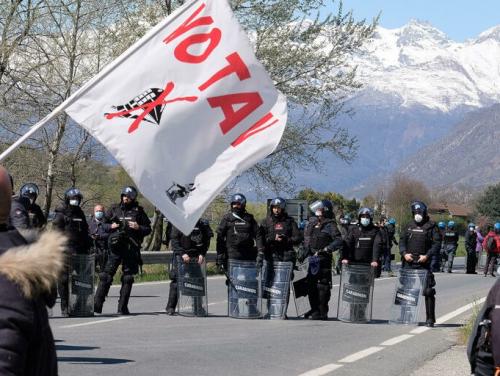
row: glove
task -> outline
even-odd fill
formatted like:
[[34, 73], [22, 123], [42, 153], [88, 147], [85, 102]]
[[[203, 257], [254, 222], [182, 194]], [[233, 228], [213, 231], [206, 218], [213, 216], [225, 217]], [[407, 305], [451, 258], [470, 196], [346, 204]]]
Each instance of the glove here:
[[256, 267], [259, 269], [261, 269], [263, 265], [264, 258], [264, 254], [263, 252], [259, 252], [256, 259]]
[[495, 367], [495, 371], [494, 376], [500, 376], [500, 366], [496, 366], [498, 367]]

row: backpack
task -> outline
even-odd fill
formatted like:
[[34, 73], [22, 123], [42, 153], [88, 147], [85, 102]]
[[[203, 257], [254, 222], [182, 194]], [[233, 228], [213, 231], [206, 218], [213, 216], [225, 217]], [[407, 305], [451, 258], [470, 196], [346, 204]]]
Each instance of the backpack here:
[[490, 236], [487, 241], [486, 246], [487, 253], [488, 252], [495, 252], [496, 250], [496, 241], [494, 236]]

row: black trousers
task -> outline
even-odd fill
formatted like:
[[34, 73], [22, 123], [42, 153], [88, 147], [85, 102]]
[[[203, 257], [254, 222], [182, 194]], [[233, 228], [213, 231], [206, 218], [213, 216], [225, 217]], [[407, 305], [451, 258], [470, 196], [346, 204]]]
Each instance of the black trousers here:
[[487, 275], [490, 268], [491, 265], [491, 275], [494, 275], [496, 262], [499, 255], [497, 253], [489, 252], [488, 253], [487, 259], [484, 271], [484, 275]]
[[113, 278], [117, 271], [119, 266], [122, 265], [122, 270], [123, 274], [121, 280], [122, 284], [120, 292], [120, 296], [118, 306], [118, 312], [127, 313], [128, 309], [128, 304], [134, 280], [134, 275], [138, 273], [139, 268], [136, 250], [130, 249], [126, 252], [120, 253], [110, 252], [103, 272], [99, 274], [100, 280], [95, 296], [94, 305], [94, 310], [99, 313], [102, 311], [103, 304], [111, 286]]

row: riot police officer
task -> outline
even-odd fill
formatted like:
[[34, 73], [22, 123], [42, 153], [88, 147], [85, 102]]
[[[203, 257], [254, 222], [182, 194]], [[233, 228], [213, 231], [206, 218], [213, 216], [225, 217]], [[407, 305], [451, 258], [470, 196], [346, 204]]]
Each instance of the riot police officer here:
[[458, 246], [459, 236], [458, 231], [455, 230], [455, 221], [449, 221], [447, 227], [446, 231], [444, 232], [443, 241], [443, 246], [447, 261], [447, 272], [452, 274], [452, 268], [454, 259]]
[[[443, 244], [441, 243], [439, 251], [437, 254], [432, 254], [431, 257], [431, 269], [433, 273], [436, 272], [444, 271], [444, 267], [446, 260], [446, 256], [443, 249]], [[437, 226], [441, 236], [441, 240], [444, 236], [444, 233], [446, 229], [446, 225], [445, 222], [441, 221], [437, 223]]]
[[[346, 238], [342, 254], [342, 264], [346, 266], [349, 265], [361, 265], [366, 267], [355, 273], [349, 273], [345, 283], [373, 288], [373, 278], [377, 276], [377, 269], [379, 265], [379, 260], [384, 249], [384, 245], [380, 228], [374, 225], [373, 220], [373, 211], [369, 208], [364, 207], [359, 209], [358, 214], [358, 225], [351, 228]], [[368, 307], [372, 305], [371, 298], [368, 293], [368, 300], [363, 304], [350, 305], [350, 317], [349, 321], [363, 321], [371, 318], [371, 308], [368, 309], [369, 317], [366, 316]]]
[[[178, 264], [183, 263], [188, 263], [193, 258], [197, 260], [198, 264], [203, 264], [207, 252], [209, 248], [211, 238], [213, 237], [213, 233], [207, 220], [199, 219], [190, 235], [185, 235], [179, 230], [172, 226], [170, 233], [170, 245], [173, 253], [172, 264], [170, 270], [170, 287], [168, 301], [166, 307], [166, 313], [169, 315], [174, 315], [178, 300]], [[196, 308], [198, 310], [204, 309], [201, 306]]]
[[257, 247], [261, 253], [265, 250], [261, 232], [257, 223], [252, 214], [246, 212], [246, 199], [243, 194], [237, 193], [232, 196], [230, 202], [231, 212], [224, 215], [216, 231], [217, 235], [216, 245], [217, 253], [217, 266], [224, 267], [227, 271], [227, 263], [228, 259], [257, 261]]
[[29, 200], [29, 204], [27, 205], [27, 209], [29, 220], [29, 227], [39, 229], [43, 228], [47, 222], [45, 217], [40, 207], [36, 202], [36, 200], [39, 194], [39, 189], [37, 185], [33, 183], [26, 183], [21, 187], [19, 197], [25, 198]]
[[435, 223], [431, 221], [427, 213], [427, 207], [422, 201], [415, 201], [411, 205], [413, 220], [402, 233], [399, 245], [401, 257], [404, 261], [403, 268], [427, 269], [427, 279], [425, 283], [423, 295], [425, 296], [426, 316], [426, 325], [433, 328], [435, 321], [435, 279], [430, 267], [431, 256], [439, 252], [441, 244], [441, 234]]
[[309, 299], [312, 310], [304, 317], [316, 320], [328, 320], [328, 304], [331, 296], [332, 280], [332, 252], [342, 249], [342, 238], [334, 218], [333, 207], [332, 203], [328, 200], [314, 201], [310, 206], [311, 211], [315, 214], [310, 219], [304, 233], [304, 246], [308, 250], [310, 263], [309, 282]]
[[468, 223], [468, 229], [465, 235], [466, 260], [466, 274], [478, 274], [475, 270], [476, 265], [477, 261], [476, 249], [477, 239], [477, 235], [475, 229], [475, 223]]
[[89, 233], [92, 240], [96, 259], [96, 267], [98, 267], [99, 272], [103, 272], [108, 258], [108, 240], [112, 230], [112, 226], [108, 219], [105, 216], [105, 207], [99, 204], [94, 207], [94, 213], [89, 222]]
[[294, 219], [287, 214], [286, 209], [286, 200], [280, 197], [276, 197], [270, 201], [270, 212], [266, 219], [261, 224], [262, 233], [265, 246], [264, 252], [259, 253], [257, 260], [259, 265], [265, 259], [270, 262], [275, 261], [289, 261], [295, 264], [296, 258], [293, 246], [300, 244], [302, 240], [302, 236]]
[[[337, 227], [341, 234], [342, 240], [345, 242], [346, 239], [351, 227], [356, 226], [351, 224], [351, 216], [348, 214], [344, 214], [339, 220], [340, 225], [338, 226]], [[342, 255], [339, 254], [339, 256], [335, 265], [336, 270], [336, 274], [340, 274], [341, 272], [342, 259]]]
[[29, 218], [28, 209], [30, 203], [28, 198], [17, 195], [14, 194], [14, 184], [12, 175], [8, 174], [12, 190], [12, 194], [10, 211], [9, 220], [9, 225], [21, 230], [25, 230], [30, 228], [30, 222]]
[[[264, 282], [270, 286], [277, 281], [279, 290], [283, 285], [287, 289], [290, 281], [286, 281], [281, 274], [276, 272], [277, 268], [290, 268], [290, 276], [296, 261], [296, 254], [293, 247], [301, 243], [302, 236], [294, 219], [287, 214], [286, 209], [286, 200], [280, 197], [273, 198], [269, 205], [269, 214], [261, 224], [262, 234], [265, 246], [264, 251], [259, 253], [257, 257], [257, 267], [262, 267], [264, 258], [268, 267], [264, 274], [266, 278]], [[286, 312], [288, 304], [289, 290], [285, 297], [284, 290], [280, 297], [280, 303], [275, 304], [275, 308], [271, 308], [273, 297], [269, 296], [267, 300], [268, 308], [271, 317], [279, 316], [286, 319]], [[288, 263], [278, 267], [276, 265], [281, 262]], [[265, 291], [265, 294], [272, 294]]]
[[399, 245], [395, 237], [396, 228], [395, 226], [397, 221], [393, 218], [389, 218], [385, 226], [387, 232], [388, 240], [388, 246], [385, 253], [384, 258], [384, 268], [388, 273], [390, 277], [394, 275], [392, 271], [391, 262], [393, 258], [391, 250], [393, 245]]
[[378, 261], [383, 250], [383, 241], [382, 236], [378, 227], [373, 224], [373, 211], [369, 208], [364, 207], [358, 210], [358, 219], [359, 225], [352, 227], [346, 238], [342, 256], [342, 263], [345, 264], [353, 263], [364, 264], [370, 264], [373, 268], [377, 268], [378, 264]]
[[91, 244], [88, 233], [88, 226], [85, 215], [80, 206], [83, 199], [83, 195], [78, 188], [70, 188], [65, 192], [62, 204], [55, 209], [55, 218], [53, 222], [54, 226], [68, 237], [67, 248], [68, 255], [65, 267], [60, 277], [58, 285], [58, 289], [61, 300], [61, 311], [63, 316], [68, 316], [69, 290], [69, 275], [71, 272], [71, 259], [73, 255], [88, 254], [90, 249]]
[[109, 235], [109, 252], [108, 259], [103, 272], [99, 274], [100, 281], [96, 292], [94, 304], [94, 312], [98, 313], [102, 313], [102, 307], [118, 267], [122, 264], [122, 269], [121, 286], [117, 312], [124, 315], [129, 315], [128, 303], [134, 281], [134, 275], [139, 272], [139, 265], [142, 265], [142, 260], [140, 254], [140, 250], [144, 237], [148, 235], [151, 231], [150, 221], [143, 208], [138, 204], [137, 199], [138, 192], [135, 187], [127, 186], [121, 192], [120, 199], [120, 203], [114, 205], [106, 212], [106, 216], [112, 223], [111, 227], [114, 231]]

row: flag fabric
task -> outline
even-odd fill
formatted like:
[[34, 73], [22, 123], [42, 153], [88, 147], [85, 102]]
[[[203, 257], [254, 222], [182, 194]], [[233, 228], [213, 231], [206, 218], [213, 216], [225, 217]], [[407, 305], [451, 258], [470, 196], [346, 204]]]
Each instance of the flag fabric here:
[[197, 0], [186, 4], [154, 28], [119, 58], [118, 63], [93, 80], [93, 84], [72, 102], [65, 110], [71, 117], [107, 148], [128, 173], [144, 196], [148, 199], [182, 232], [189, 233], [210, 203], [232, 179], [271, 153], [278, 145], [285, 128], [287, 116], [286, 99], [276, 89], [269, 75], [255, 57], [251, 43], [232, 12], [226, 0]]

